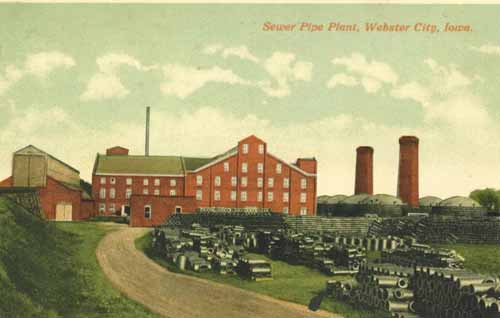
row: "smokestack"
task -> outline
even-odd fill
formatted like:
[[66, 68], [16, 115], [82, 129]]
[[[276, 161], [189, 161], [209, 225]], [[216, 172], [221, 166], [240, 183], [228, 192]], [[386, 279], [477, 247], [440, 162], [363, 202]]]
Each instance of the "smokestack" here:
[[398, 191], [397, 196], [401, 198], [402, 201], [413, 207], [418, 207], [419, 191], [419, 168], [418, 157], [419, 139], [414, 136], [402, 136], [399, 140], [400, 148], [398, 182]]
[[150, 108], [151, 107], [147, 106], [146, 111], [146, 119], [145, 144], [145, 156], [149, 156], [149, 135], [150, 117]]
[[361, 146], [356, 149], [357, 154], [356, 161], [355, 189], [353, 193], [358, 194], [364, 193], [372, 195], [373, 193], [373, 155], [374, 151], [372, 147], [366, 146]]

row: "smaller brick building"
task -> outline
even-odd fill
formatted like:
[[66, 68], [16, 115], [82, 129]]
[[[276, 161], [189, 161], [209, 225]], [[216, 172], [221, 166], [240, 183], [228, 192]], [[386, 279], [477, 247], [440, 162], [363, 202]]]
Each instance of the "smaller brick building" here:
[[0, 187], [23, 188], [37, 188], [42, 209], [46, 218], [50, 220], [65, 221], [79, 220], [86, 219], [94, 215], [95, 209], [94, 202], [89, 194], [84, 191], [80, 185], [80, 180], [79, 171], [58, 159], [43, 151], [31, 145], [17, 151], [13, 154], [12, 169], [12, 176], [0, 182]]
[[130, 201], [131, 212], [133, 211], [130, 216], [130, 226], [137, 227], [147, 227], [159, 225], [163, 223], [174, 213], [190, 213], [196, 211], [196, 201], [195, 197], [167, 196], [141, 195], [132, 195]]

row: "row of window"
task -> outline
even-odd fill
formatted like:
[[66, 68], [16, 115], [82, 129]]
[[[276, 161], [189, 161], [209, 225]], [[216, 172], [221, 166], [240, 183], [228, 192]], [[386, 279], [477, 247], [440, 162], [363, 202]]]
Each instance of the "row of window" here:
[[[151, 205], [145, 205], [144, 208], [144, 217], [150, 220], [152, 212], [152, 208]], [[116, 211], [116, 207], [114, 203], [110, 203], [108, 206], [108, 212], [111, 213], [115, 213]], [[106, 204], [102, 202], [99, 206], [99, 212], [101, 213], [105, 213], [106, 209]], [[305, 207], [301, 207], [300, 211], [300, 215], [307, 215], [307, 213], [308, 209]], [[182, 213], [182, 207], [178, 206], [176, 206], [175, 211], [175, 213]], [[288, 207], [284, 207], [283, 209], [283, 213], [287, 214], [289, 211]]]
[[[241, 170], [243, 173], [247, 173], [248, 171], [248, 163], [244, 162], [243, 162], [241, 166]], [[281, 163], [277, 163], [275, 167], [275, 170], [277, 174], [281, 174], [282, 172], [282, 165]], [[263, 173], [264, 169], [264, 167], [263, 163], [257, 163], [257, 172], [259, 173]], [[224, 168], [224, 172], [229, 172], [229, 162], [224, 162], [223, 166]]]
[[[105, 188], [101, 188], [99, 191], [99, 198], [102, 199], [106, 199], [107, 190]], [[115, 188], [110, 188], [109, 191], [109, 198], [113, 200], [116, 196], [116, 192]], [[125, 194], [126, 199], [130, 198], [132, 194], [132, 190], [131, 188], [127, 188]], [[171, 189], [169, 192], [170, 197], [171, 196], [176, 196], [177, 194], [175, 189]], [[149, 190], [148, 188], [144, 188], [142, 194], [147, 195], [149, 195]], [[153, 194], [156, 195], [160, 195], [160, 190], [155, 188]]]
[[[196, 184], [199, 186], [203, 185], [203, 175], [196, 175]], [[214, 181], [215, 186], [221, 186], [221, 176], [215, 176]], [[246, 176], [242, 176], [241, 179], [241, 186], [246, 187], [248, 183], [248, 180]], [[283, 178], [283, 188], [289, 188], [290, 184], [289, 178]], [[307, 189], [307, 179], [302, 177], [301, 182], [301, 189]], [[258, 176], [257, 181], [257, 187], [262, 188], [263, 186], [263, 178]], [[237, 177], [234, 175], [231, 179], [231, 186], [237, 186]], [[270, 177], [268, 180], [268, 187], [274, 187], [274, 178]]]
[[[154, 186], [160, 186], [161, 180], [158, 178], [154, 178], [153, 183], [154, 181]], [[131, 178], [126, 178], [126, 185], [132, 185], [133, 183], [133, 179]], [[114, 177], [110, 177], [109, 179], [109, 183], [112, 184], [116, 184], [116, 178]], [[149, 178], [144, 178], [143, 181], [143, 185], [148, 187], [149, 183]], [[176, 183], [176, 179], [170, 179], [169, 184], [170, 182], [170, 186], [176, 186], [177, 182]], [[100, 180], [100, 184], [106, 184], [107, 180], [107, 178], [105, 177], [101, 177]]]
[[[242, 150], [243, 154], [248, 154], [249, 150], [249, 144], [243, 144], [242, 146]], [[258, 153], [260, 154], [264, 154], [264, 144], [259, 144], [258, 147]]]
[[[196, 190], [196, 199], [199, 201], [203, 200], [203, 190]], [[214, 193], [214, 201], [221, 201], [221, 192], [217, 189]], [[247, 191], [240, 191], [240, 200], [244, 202], [247, 201]], [[300, 203], [307, 203], [307, 193], [300, 193]], [[274, 192], [267, 192], [267, 201], [270, 202], [274, 201]], [[231, 191], [230, 196], [231, 201], [236, 201], [237, 197], [237, 191]], [[283, 193], [282, 202], [289, 202], [289, 192]], [[259, 191], [257, 194], [257, 201], [262, 203], [263, 199], [263, 192]]]

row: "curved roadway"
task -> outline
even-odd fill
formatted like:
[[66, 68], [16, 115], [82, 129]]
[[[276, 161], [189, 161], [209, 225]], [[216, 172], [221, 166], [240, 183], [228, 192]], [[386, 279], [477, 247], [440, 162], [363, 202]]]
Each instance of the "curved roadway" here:
[[99, 263], [104, 272], [115, 287], [130, 298], [142, 304], [162, 317], [175, 318], [196, 318], [200, 317], [213, 318], [229, 317], [234, 318], [274, 318], [281, 317], [285, 318], [340, 317], [323, 311], [319, 312], [311, 312], [305, 306], [274, 299], [270, 297], [241, 289], [185, 275], [170, 272], [153, 261], [135, 248], [134, 240], [147, 232], [150, 229], [124, 227], [107, 235], [100, 242], [96, 252]]

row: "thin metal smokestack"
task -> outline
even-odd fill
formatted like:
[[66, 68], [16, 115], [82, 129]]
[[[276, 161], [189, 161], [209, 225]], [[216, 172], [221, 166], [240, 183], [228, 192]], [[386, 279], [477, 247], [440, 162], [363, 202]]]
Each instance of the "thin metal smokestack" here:
[[151, 107], [147, 106], [146, 111], [146, 118], [145, 143], [145, 156], [149, 156], [149, 135], [150, 117], [150, 108]]

